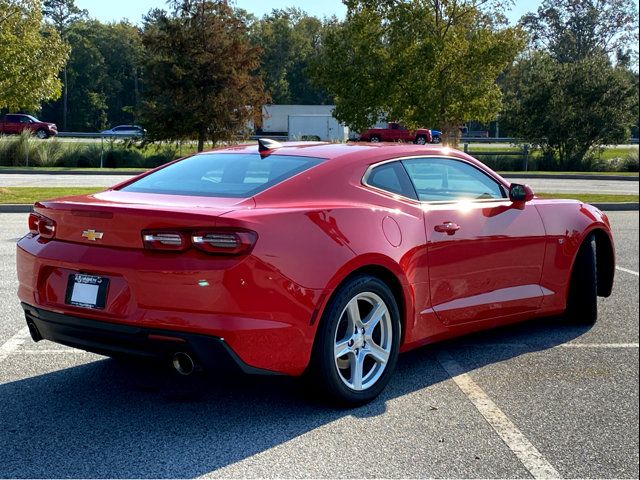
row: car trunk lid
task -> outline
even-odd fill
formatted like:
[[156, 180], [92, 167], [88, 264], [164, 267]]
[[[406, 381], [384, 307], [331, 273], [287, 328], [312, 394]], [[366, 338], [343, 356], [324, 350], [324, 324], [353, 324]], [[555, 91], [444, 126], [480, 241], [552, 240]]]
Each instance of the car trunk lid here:
[[217, 218], [226, 213], [239, 209], [253, 208], [255, 204], [253, 199], [200, 197], [191, 197], [174, 195], [135, 193], [110, 190], [98, 194], [60, 198], [55, 200], [38, 202], [35, 207], [35, 212], [56, 221], [55, 240], [122, 248], [143, 248], [142, 237], [142, 230], [181, 230], [216, 227]]

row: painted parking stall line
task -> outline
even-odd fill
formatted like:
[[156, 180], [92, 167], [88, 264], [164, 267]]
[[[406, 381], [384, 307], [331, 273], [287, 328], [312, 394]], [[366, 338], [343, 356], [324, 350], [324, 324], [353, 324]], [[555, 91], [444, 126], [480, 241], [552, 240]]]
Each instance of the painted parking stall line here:
[[440, 351], [436, 356], [438, 361], [452, 379], [494, 430], [535, 479], [561, 478], [559, 473], [544, 457], [497, 405], [493, 402], [479, 385], [475, 383], [458, 362], [447, 351]]
[[635, 271], [618, 266], [616, 266], [616, 269], [623, 272], [636, 276], [640, 276], [640, 273]]
[[4, 361], [8, 357], [12, 354], [16, 352], [30, 337], [29, 331], [28, 327], [24, 327], [8, 340], [4, 344], [0, 345], [0, 362]]
[[587, 343], [583, 344], [579, 343], [567, 343], [558, 346], [564, 348], [580, 348], [611, 349], [639, 349], [639, 343], [603, 343], [599, 344], [591, 343]]

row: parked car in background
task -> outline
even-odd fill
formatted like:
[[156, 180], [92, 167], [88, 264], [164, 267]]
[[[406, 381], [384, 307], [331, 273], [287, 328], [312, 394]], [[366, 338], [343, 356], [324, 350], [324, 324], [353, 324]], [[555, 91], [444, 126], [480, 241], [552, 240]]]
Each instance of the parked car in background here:
[[371, 128], [360, 134], [360, 141], [368, 141], [373, 143], [384, 142], [411, 142], [423, 145], [432, 142], [432, 134], [430, 130], [426, 129], [408, 130], [402, 124], [395, 122], [390, 122], [383, 128]]
[[43, 122], [30, 115], [22, 114], [7, 114], [0, 118], [0, 134], [21, 134], [23, 131], [28, 130], [34, 133], [39, 139], [44, 139], [58, 134], [58, 130], [56, 124], [47, 122]]
[[29, 233], [17, 243], [18, 294], [34, 341], [45, 339], [105, 355], [157, 357], [187, 376], [197, 369], [230, 369], [248, 373], [310, 375], [314, 385], [340, 404], [355, 405], [374, 399], [388, 383], [400, 351], [508, 323], [564, 313], [575, 323], [592, 325], [597, 319], [597, 297], [611, 295], [616, 265], [608, 216], [593, 206], [574, 200], [537, 199], [530, 187], [509, 182], [464, 152], [439, 147], [402, 144], [370, 144], [278, 143], [262, 140], [259, 146], [235, 146], [198, 154], [151, 171], [100, 193], [38, 202], [29, 218]]
[[140, 126], [136, 125], [120, 125], [107, 130], [105, 130], [100, 133], [106, 136], [123, 137], [143, 137], [147, 131]]

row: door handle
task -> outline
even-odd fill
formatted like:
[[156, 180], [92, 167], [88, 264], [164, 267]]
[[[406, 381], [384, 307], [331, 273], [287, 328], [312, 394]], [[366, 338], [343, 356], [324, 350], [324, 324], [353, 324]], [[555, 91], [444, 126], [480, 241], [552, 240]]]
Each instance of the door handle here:
[[455, 223], [451, 222], [445, 222], [445, 223], [438, 225], [434, 226], [434, 230], [439, 233], [445, 233], [451, 236], [455, 234], [461, 227]]

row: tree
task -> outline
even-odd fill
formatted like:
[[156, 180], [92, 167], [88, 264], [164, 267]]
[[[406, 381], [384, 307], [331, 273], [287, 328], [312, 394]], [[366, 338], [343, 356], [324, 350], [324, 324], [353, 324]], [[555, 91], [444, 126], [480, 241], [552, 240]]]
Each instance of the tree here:
[[[87, 17], [87, 11], [79, 8], [75, 5], [75, 0], [44, 0], [42, 11], [45, 17], [49, 20], [63, 40], [67, 42], [67, 35], [72, 24]], [[67, 65], [65, 64], [62, 73], [62, 127], [63, 131], [67, 129], [68, 95], [68, 78]]]
[[627, 70], [619, 66], [613, 67], [605, 54], [593, 55], [571, 63], [560, 63], [546, 52], [534, 52], [530, 57], [521, 59], [506, 75], [505, 119], [514, 131], [515, 135], [541, 147], [548, 158], [556, 158], [562, 168], [573, 170], [579, 169], [586, 154], [592, 147], [607, 144], [622, 143], [628, 139], [629, 129], [637, 120], [638, 110], [638, 90], [636, 78]]
[[603, 53], [612, 57], [616, 56], [618, 61], [624, 64], [632, 63], [633, 57], [637, 57], [638, 33], [638, 10], [633, 0], [545, 0], [536, 12], [525, 15], [521, 20], [521, 24], [530, 33], [533, 49], [548, 51], [555, 60], [563, 63], [579, 61], [596, 54]]
[[457, 132], [460, 125], [470, 119], [491, 121], [501, 109], [501, 94], [495, 79], [513, 60], [524, 45], [524, 35], [520, 29], [505, 26], [499, 5], [463, 0], [378, 1], [368, 0], [347, 0], [347, 20], [329, 25], [322, 41], [322, 48], [313, 69], [315, 80], [336, 98], [336, 117], [354, 129], [361, 130], [378, 121], [381, 116], [401, 121], [410, 126], [441, 127], [444, 139]]
[[67, 58], [68, 50], [55, 30], [43, 24], [40, 0], [0, 0], [0, 107], [12, 110], [38, 110], [42, 101], [59, 97], [61, 87], [58, 75]]
[[[73, 23], [66, 33], [67, 42], [72, 47], [67, 66], [68, 112], [68, 128], [73, 131], [94, 131], [103, 129], [108, 125], [134, 122], [135, 118], [134, 114], [139, 102], [140, 80], [143, 52], [140, 29], [125, 22], [105, 24], [95, 20], [81, 20]], [[42, 105], [44, 117], [60, 122], [63, 114], [62, 101]]]
[[252, 43], [262, 49], [260, 69], [265, 83], [265, 88], [270, 95], [273, 103], [278, 104], [325, 104], [332, 101], [325, 91], [312, 83], [308, 73], [308, 67], [311, 59], [315, 55], [324, 26], [321, 20], [307, 15], [296, 7], [283, 10], [274, 9], [272, 13], [253, 23], [251, 30]]
[[198, 138], [198, 151], [203, 150], [206, 139], [214, 143], [231, 138], [244, 129], [248, 120], [260, 114], [262, 105], [266, 99], [261, 78], [253, 74], [259, 65], [259, 49], [250, 43], [246, 16], [229, 6], [227, 1], [195, 0], [175, 0], [170, 3], [174, 9], [172, 14], [159, 10], [153, 10], [145, 17], [143, 39], [146, 50], [145, 87], [141, 111], [152, 140], [176, 140]]

